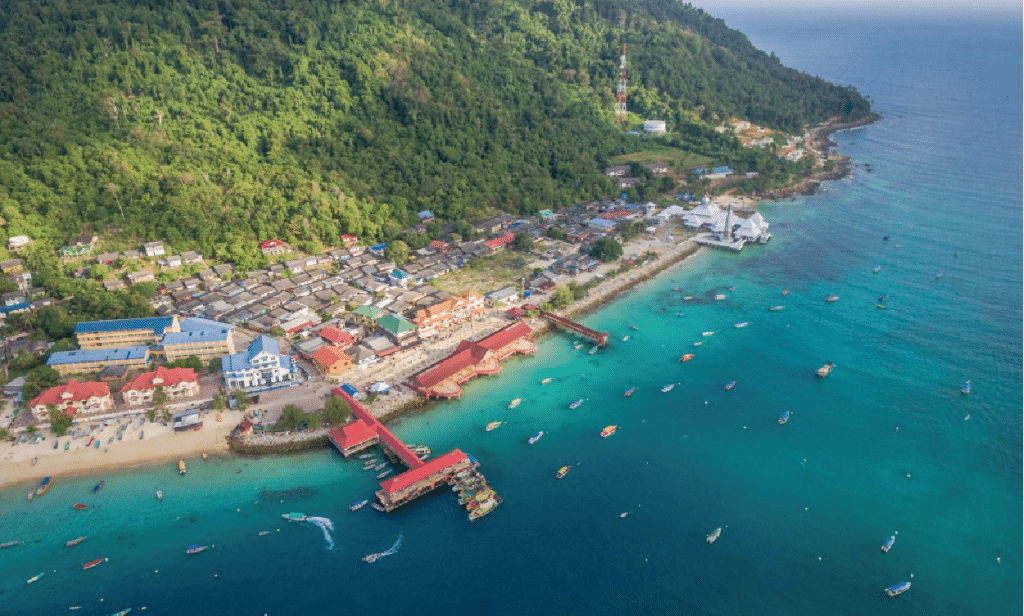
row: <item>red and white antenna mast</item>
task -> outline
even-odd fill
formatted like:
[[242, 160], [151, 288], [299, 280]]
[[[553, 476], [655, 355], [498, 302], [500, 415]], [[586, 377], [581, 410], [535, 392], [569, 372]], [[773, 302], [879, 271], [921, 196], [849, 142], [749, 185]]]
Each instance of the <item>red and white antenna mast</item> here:
[[627, 83], [628, 71], [626, 67], [626, 52], [627, 46], [623, 42], [622, 53], [620, 59], [620, 66], [618, 87], [616, 97], [615, 114], [617, 123], [624, 124], [626, 120], [627, 94]]

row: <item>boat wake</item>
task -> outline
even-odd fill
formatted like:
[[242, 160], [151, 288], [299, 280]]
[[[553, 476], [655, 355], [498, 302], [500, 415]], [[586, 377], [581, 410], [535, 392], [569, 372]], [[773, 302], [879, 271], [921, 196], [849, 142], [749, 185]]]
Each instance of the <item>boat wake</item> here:
[[317, 526], [322, 530], [327, 546], [327, 550], [333, 550], [335, 546], [331, 533], [334, 529], [333, 523], [329, 518], [321, 517], [314, 517], [310, 516], [306, 521]]
[[384, 556], [391, 555], [396, 553], [400, 547], [403, 539], [403, 535], [401, 533], [391, 548], [381, 554]]

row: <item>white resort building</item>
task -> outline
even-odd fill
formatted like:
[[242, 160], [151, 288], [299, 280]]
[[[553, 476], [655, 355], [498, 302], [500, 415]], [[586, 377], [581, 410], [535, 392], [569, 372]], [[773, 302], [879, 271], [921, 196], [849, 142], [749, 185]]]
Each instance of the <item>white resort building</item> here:
[[282, 355], [278, 341], [268, 336], [260, 336], [243, 352], [222, 357], [222, 372], [225, 384], [229, 391], [238, 390], [254, 391], [288, 386], [294, 384], [296, 370], [289, 355]]

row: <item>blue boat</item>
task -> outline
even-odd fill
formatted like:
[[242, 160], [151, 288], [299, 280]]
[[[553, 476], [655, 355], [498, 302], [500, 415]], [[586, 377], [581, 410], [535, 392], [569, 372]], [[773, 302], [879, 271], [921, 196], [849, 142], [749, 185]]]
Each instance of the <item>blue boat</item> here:
[[970, 393], [971, 391], [971, 382], [972, 381], [968, 380], [964, 382], [964, 383], [961, 390], [961, 393], [965, 395]]
[[900, 582], [889, 587], [885, 589], [885, 592], [891, 597], [899, 595], [908, 590], [911, 586], [911, 582]]
[[104, 487], [105, 483], [106, 482], [101, 480], [101, 481], [96, 484], [92, 489], [91, 492], [95, 493], [97, 492]]
[[779, 416], [778, 423], [781, 425], [787, 423], [790, 417], [790, 411], [786, 410]]
[[353, 501], [350, 505], [350, 511], [356, 511], [360, 509], [365, 506], [368, 502], [368, 500], [365, 499], [361, 500]]
[[887, 538], [884, 542], [881, 548], [883, 552], [887, 552], [893, 547], [895, 540], [895, 535], [894, 535]]

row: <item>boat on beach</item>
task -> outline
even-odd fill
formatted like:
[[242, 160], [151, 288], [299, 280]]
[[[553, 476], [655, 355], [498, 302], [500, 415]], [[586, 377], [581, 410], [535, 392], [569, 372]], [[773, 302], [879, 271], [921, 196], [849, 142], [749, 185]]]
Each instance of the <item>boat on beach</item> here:
[[778, 420], [778, 424], [782, 425], [786, 424], [790, 418], [791, 414], [789, 410], [785, 410], [780, 416]]
[[570, 410], [571, 409], [575, 409], [579, 407], [583, 402], [585, 400], [581, 399], [578, 399], [569, 405]]
[[818, 369], [816, 373], [818, 377], [826, 377], [831, 373], [834, 368], [834, 364], [831, 362], [826, 362], [823, 366]]
[[961, 394], [965, 395], [969, 394], [971, 391], [971, 382], [972, 381], [968, 380], [963, 383], [961, 390]]
[[290, 512], [292, 513], [282, 514], [283, 518], [289, 521], [296, 522], [303, 522], [307, 520], [307, 516], [303, 513], [297, 512]]
[[65, 543], [65, 547], [69, 547], [77, 545], [81, 543], [87, 539], [87, 536], [82, 536], [74, 539], [70, 540]]
[[36, 495], [42, 495], [52, 487], [53, 483], [53, 478], [48, 476], [43, 478], [40, 483], [35, 492]]
[[499, 421], [492, 421], [486, 425], [485, 430], [489, 432], [494, 430], [501, 426], [503, 422]]
[[181, 475], [185, 475], [186, 473], [186, 465], [183, 460], [179, 460], [178, 467], [180, 476]]
[[728, 391], [732, 389], [735, 386], [736, 382], [735, 380], [728, 382], [724, 387], [725, 390]]
[[82, 570], [86, 570], [94, 567], [100, 564], [109, 560], [108, 558], [99, 558], [92, 561], [87, 562], [82, 565]]
[[554, 379], [554, 377], [547, 377], [541, 381], [541, 384], [547, 384], [553, 381]]
[[358, 500], [351, 503], [349, 507], [351, 511], [356, 511], [362, 508], [369, 502], [366, 498], [362, 500]]
[[891, 535], [882, 543], [881, 550], [887, 554], [893, 546], [895, 541], [895, 535]]
[[713, 544], [720, 536], [722, 532], [722, 527], [718, 527], [709, 534], [706, 539], [709, 544]]
[[532, 445], [533, 444], [537, 442], [544, 434], [544, 432], [543, 431], [539, 431], [528, 439], [528, 443]]
[[92, 494], [97, 492], [105, 486], [105, 481], [101, 481], [96, 484], [91, 490]]
[[636, 386], [632, 386], [624, 391], [624, 397], [628, 397], [632, 395], [636, 390]]
[[671, 383], [662, 387], [661, 390], [662, 393], [666, 393], [670, 391], [674, 388], [675, 384]]
[[694, 354], [692, 353], [687, 353], [682, 356], [679, 361], [682, 362], [688, 362], [694, 358]]
[[509, 409], [515, 409], [522, 402], [521, 398], [516, 398], [511, 401], [508, 406]]
[[74, 503], [71, 507], [77, 510], [84, 510], [88, 508], [89, 507], [85, 504], [81, 503]]
[[884, 590], [890, 597], [894, 597], [907, 591], [911, 586], [911, 582], [900, 582], [889, 587]]
[[185, 549], [185, 554], [197, 554], [202, 552], [209, 548], [206, 546], [194, 544]]
[[614, 434], [619, 426], [615, 425], [608, 425], [600, 433], [601, 438], [606, 438]]
[[563, 466], [558, 470], [556, 474], [556, 478], [560, 479], [564, 477], [571, 469], [571, 466]]

